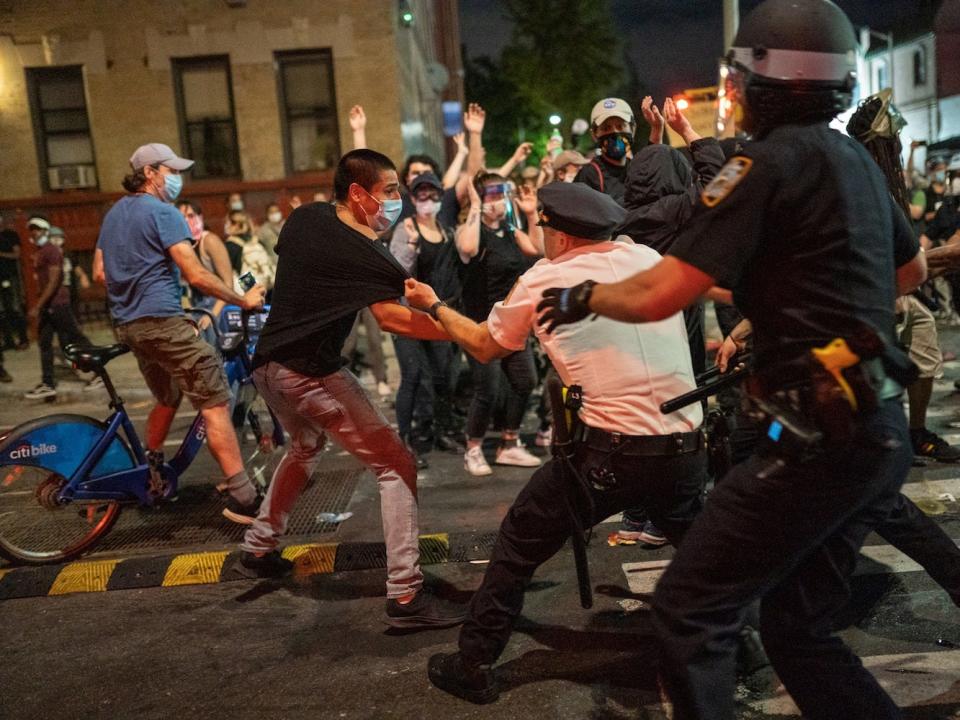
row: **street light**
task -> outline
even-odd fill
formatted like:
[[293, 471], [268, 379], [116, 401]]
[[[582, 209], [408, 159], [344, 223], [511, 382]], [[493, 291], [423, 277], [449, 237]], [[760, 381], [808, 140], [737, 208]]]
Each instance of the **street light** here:
[[549, 123], [554, 127], [559, 126], [562, 121], [561, 115], [555, 114], [551, 114], [548, 119]]

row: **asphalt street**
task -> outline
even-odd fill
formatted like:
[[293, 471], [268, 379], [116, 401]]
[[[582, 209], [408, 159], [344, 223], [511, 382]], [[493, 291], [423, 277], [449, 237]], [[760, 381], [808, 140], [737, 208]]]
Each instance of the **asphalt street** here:
[[[434, 689], [425, 677], [428, 656], [455, 648], [456, 629], [396, 636], [384, 626], [383, 569], [330, 572], [282, 581], [236, 581], [0, 600], [0, 718], [366, 718], [544, 718], [606, 720], [659, 719], [671, 717], [658, 692], [647, 601], [672, 550], [607, 545], [607, 536], [618, 527], [614, 519], [598, 527], [588, 549], [596, 604], [588, 612], [579, 607], [571, 553], [567, 547], [537, 573], [528, 592], [523, 617], [496, 671], [503, 691], [497, 704], [477, 708]], [[960, 720], [960, 612], [924, 571], [873, 535], [865, 546], [842, 634], [913, 720]], [[498, 467], [490, 478], [473, 478], [463, 471], [460, 456], [434, 452], [420, 480], [421, 533], [475, 533], [489, 537], [531, 471]], [[905, 491], [934, 516], [952, 538], [960, 538], [960, 466], [931, 464], [914, 470]], [[363, 473], [345, 502], [352, 517], [309, 538], [317, 543], [381, 542], [377, 489], [371, 474]], [[742, 680], [738, 690], [738, 717], [744, 720], [796, 717], [800, 714], [768, 670]], [[51, 411], [105, 415], [104, 398], [77, 388], [52, 405], [7, 399], [0, 403], [0, 425], [5, 427]], [[484, 561], [456, 562], [425, 565], [429, 585], [443, 597], [465, 603], [482, 578]], [[954, 360], [936, 389], [929, 427], [960, 444], [960, 396], [952, 392], [960, 367]], [[205, 450], [190, 471], [194, 484], [214, 483], [216, 470]], [[114, 549], [94, 551], [90, 559], [151, 554], [152, 548]], [[353, 461], [331, 446], [321, 466], [349, 468]], [[141, 427], [150, 403], [133, 392], [129, 409]], [[189, 425], [191, 413], [184, 410], [176, 422], [173, 441]], [[949, 345], [960, 345], [957, 331], [949, 330]], [[135, 380], [135, 367], [117, 370]]]

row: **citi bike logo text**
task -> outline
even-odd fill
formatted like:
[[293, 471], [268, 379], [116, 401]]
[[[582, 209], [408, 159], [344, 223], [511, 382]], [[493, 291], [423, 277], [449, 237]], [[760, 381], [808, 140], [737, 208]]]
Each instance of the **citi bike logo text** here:
[[56, 453], [58, 448], [53, 444], [41, 443], [37, 445], [23, 445], [11, 451], [9, 455], [10, 459], [24, 459]]

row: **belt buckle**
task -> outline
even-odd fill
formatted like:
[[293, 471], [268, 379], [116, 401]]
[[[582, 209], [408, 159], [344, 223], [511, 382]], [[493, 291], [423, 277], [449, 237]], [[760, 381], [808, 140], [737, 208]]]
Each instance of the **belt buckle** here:
[[676, 445], [676, 450], [678, 454], [682, 454], [684, 450], [684, 443], [683, 434], [678, 432], [671, 434], [675, 441]]
[[618, 447], [622, 441], [622, 434], [618, 432], [611, 432], [609, 433], [611, 445], [613, 447]]

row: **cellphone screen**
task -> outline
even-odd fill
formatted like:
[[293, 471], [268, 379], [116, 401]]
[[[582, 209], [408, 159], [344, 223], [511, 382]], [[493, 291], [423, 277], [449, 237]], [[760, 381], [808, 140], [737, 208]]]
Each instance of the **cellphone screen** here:
[[443, 123], [443, 131], [445, 136], [451, 137], [463, 131], [463, 126], [462, 122], [463, 116], [463, 109], [461, 103], [457, 101], [446, 101], [442, 103]]

